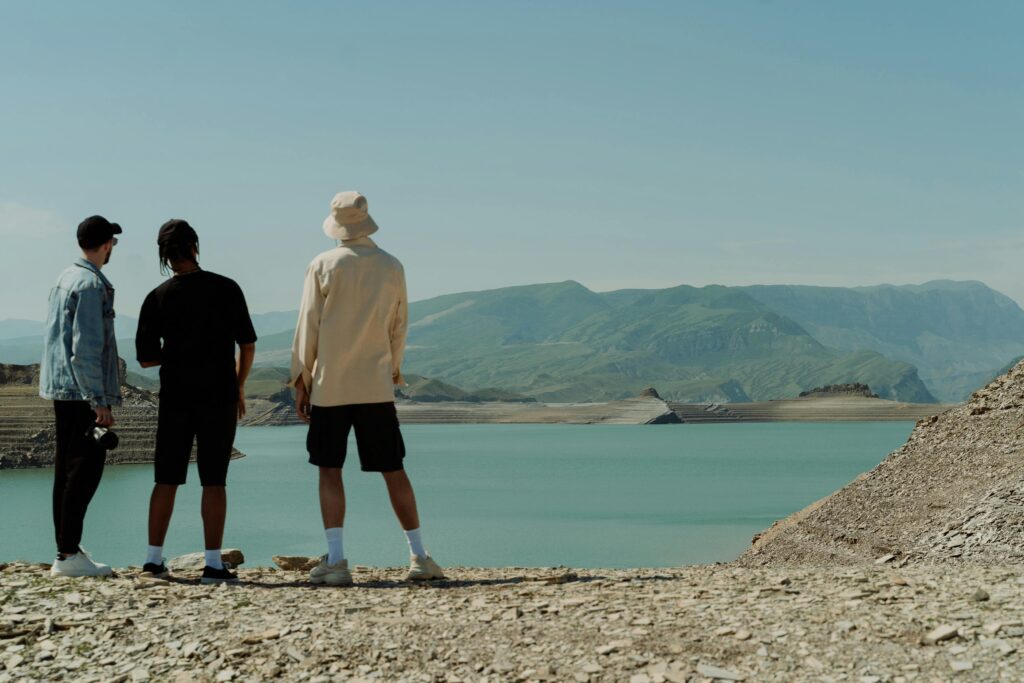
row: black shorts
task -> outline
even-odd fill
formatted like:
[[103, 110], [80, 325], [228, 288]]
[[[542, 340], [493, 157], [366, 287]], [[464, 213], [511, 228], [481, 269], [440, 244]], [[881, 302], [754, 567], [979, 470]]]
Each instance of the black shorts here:
[[372, 472], [390, 472], [402, 470], [405, 449], [394, 402], [323, 407], [312, 406], [307, 441], [310, 463], [319, 467], [342, 468], [346, 458], [349, 430], [354, 428], [359, 457], [362, 470]]
[[237, 424], [237, 404], [232, 401], [201, 403], [160, 397], [155, 456], [155, 480], [157, 484], [180, 485], [185, 483], [194, 440], [196, 447], [198, 472], [202, 486], [224, 486], [231, 457]]

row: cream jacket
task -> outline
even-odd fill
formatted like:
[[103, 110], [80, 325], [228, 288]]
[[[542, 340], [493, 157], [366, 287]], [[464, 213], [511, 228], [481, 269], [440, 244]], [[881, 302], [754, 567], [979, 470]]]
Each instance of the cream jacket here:
[[301, 376], [310, 394], [311, 404], [322, 407], [353, 404], [390, 402], [394, 400], [394, 384], [401, 381], [400, 368], [406, 341], [408, 304], [403, 267], [397, 259], [381, 249], [367, 237], [341, 243], [341, 245], [314, 258], [307, 270], [298, 322], [293, 342], [290, 381], [292, 387]]

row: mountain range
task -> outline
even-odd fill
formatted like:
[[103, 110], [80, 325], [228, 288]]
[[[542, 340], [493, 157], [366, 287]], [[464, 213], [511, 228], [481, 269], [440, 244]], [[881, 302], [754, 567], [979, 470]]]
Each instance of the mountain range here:
[[[921, 285], [844, 288], [803, 286], [693, 287], [596, 293], [573, 281], [447, 295], [411, 304], [406, 371], [459, 387], [470, 393], [485, 386], [547, 402], [608, 400], [631, 396], [652, 385], [667, 399], [689, 402], [735, 402], [790, 397], [815, 386], [857, 382], [867, 384], [883, 398], [913, 402], [960, 401], [1024, 351], [1024, 312], [1014, 301], [978, 282], [935, 281]], [[253, 315], [259, 336], [257, 364], [264, 367], [287, 367], [296, 311]], [[31, 321], [0, 321], [0, 362], [27, 362], [16, 353], [38, 353], [38, 334], [11, 338], [8, 329], [26, 330]], [[134, 320], [119, 316], [119, 335], [129, 347]]]

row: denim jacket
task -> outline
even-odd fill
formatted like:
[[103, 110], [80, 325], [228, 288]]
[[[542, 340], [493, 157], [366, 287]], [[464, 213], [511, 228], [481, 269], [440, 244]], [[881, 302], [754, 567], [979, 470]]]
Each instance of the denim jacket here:
[[88, 401], [92, 407], [121, 405], [121, 381], [114, 323], [114, 288], [99, 269], [87, 260], [80, 258], [61, 274], [49, 297], [49, 311], [44, 336], [44, 349], [40, 373], [40, 396], [52, 400], [75, 400]]

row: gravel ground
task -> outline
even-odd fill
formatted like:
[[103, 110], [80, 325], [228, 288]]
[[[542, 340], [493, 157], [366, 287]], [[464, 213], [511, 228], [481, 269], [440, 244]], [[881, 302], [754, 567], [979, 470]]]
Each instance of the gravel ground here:
[[356, 568], [353, 588], [311, 587], [302, 573], [270, 569], [241, 570], [242, 586], [199, 586], [196, 572], [181, 572], [171, 583], [140, 580], [134, 570], [122, 570], [112, 579], [51, 579], [41, 565], [16, 563], [0, 568], [0, 681], [258, 681], [270, 679], [325, 681], [626, 681], [634, 683], [724, 680], [898, 682], [909, 681], [1024, 681], [1024, 566], [942, 568], [933, 566], [841, 568], [748, 568], [724, 565], [659, 570], [449, 569], [449, 580], [416, 586], [403, 582], [404, 570]]

